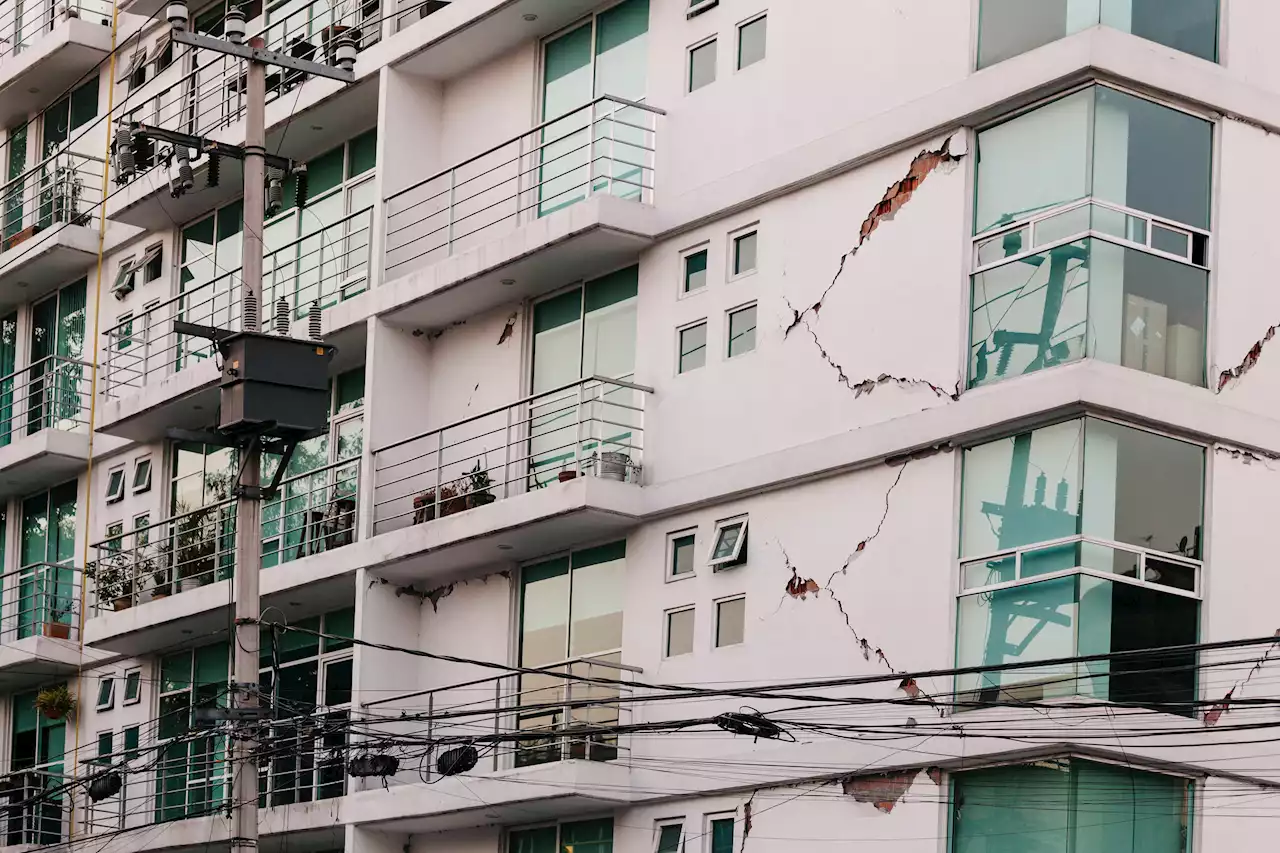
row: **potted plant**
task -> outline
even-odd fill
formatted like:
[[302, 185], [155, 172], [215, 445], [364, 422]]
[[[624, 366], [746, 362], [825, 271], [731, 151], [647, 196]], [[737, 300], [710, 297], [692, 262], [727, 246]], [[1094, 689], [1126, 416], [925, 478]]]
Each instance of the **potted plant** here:
[[76, 705], [76, 700], [71, 694], [66, 684], [64, 683], [45, 688], [40, 690], [33, 704], [37, 711], [46, 718], [55, 720], [60, 719], [74, 712]]
[[145, 559], [151, 580], [151, 599], [155, 600], [169, 596], [172, 592], [172, 582], [171, 563], [172, 549], [168, 543], [163, 543], [156, 548], [157, 557]]
[[482, 469], [481, 460], [477, 460], [475, 467], [467, 474], [466, 501], [466, 508], [470, 509], [490, 504], [496, 500], [496, 496], [490, 491], [492, 482], [487, 469]]
[[[432, 489], [415, 496], [413, 503], [414, 511], [413, 524], [423, 523], [435, 519], [437, 510], [436, 491]], [[440, 516], [455, 514], [465, 506], [458, 499], [458, 491], [453, 485], [443, 485], [440, 490]]]
[[85, 573], [94, 580], [99, 606], [108, 601], [112, 602], [115, 611], [126, 609], [132, 605], [133, 580], [127, 559], [124, 554], [114, 553], [91, 564]]
[[557, 476], [559, 482], [567, 482], [576, 478], [577, 474], [576, 469], [568, 468], [559, 471]]
[[179, 592], [189, 591], [209, 583], [213, 578], [217, 545], [215, 531], [209, 523], [209, 508], [204, 508], [179, 522], [175, 546], [176, 564]]

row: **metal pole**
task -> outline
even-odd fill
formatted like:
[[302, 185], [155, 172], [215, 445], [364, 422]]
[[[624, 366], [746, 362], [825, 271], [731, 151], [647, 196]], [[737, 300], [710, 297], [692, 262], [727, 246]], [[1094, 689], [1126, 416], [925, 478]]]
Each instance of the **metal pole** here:
[[[250, 709], [258, 707], [259, 636], [261, 551], [260, 546], [260, 445], [256, 440], [250, 444], [242, 471], [236, 508], [235, 601], [235, 652], [233, 708]], [[251, 60], [247, 62], [246, 135], [244, 177], [242, 280], [244, 296], [252, 296], [258, 307], [257, 315], [262, 316], [263, 231], [265, 214], [265, 64]], [[241, 718], [233, 722], [232, 764], [233, 832], [230, 853], [258, 853], [258, 775], [252, 725]], [[251, 47], [265, 47], [261, 37], [250, 40]], [[246, 324], [245, 331], [257, 331], [256, 323], [252, 329]]]

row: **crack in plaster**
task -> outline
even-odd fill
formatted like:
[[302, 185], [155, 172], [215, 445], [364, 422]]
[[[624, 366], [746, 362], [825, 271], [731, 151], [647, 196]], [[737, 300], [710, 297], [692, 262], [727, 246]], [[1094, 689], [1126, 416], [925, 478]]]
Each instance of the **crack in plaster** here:
[[1277, 335], [1278, 325], [1272, 325], [1267, 330], [1264, 336], [1249, 349], [1239, 364], [1232, 368], [1221, 372], [1215, 392], [1220, 394], [1230, 383], [1241, 378], [1251, 370], [1259, 361], [1265, 346]]
[[1267, 462], [1272, 461], [1280, 461], [1280, 455], [1252, 451], [1221, 444], [1217, 444], [1213, 447], [1215, 453], [1228, 456], [1235, 460], [1240, 461], [1245, 465], [1250, 465], [1256, 461], [1271, 470], [1275, 470]]
[[868, 776], [846, 777], [841, 783], [844, 794], [853, 798], [855, 802], [871, 804], [879, 811], [888, 815], [908, 792], [922, 769], [914, 769]]
[[754, 802], [759, 790], [755, 789], [744, 803], [743, 812], [743, 832], [741, 842], [739, 848], [739, 853], [744, 853], [747, 840], [751, 832], [753, 824], [753, 812]]
[[432, 604], [433, 612], [438, 612], [438, 605], [441, 600], [452, 595], [458, 585], [468, 586], [474, 579], [487, 585], [491, 577], [499, 576], [509, 581], [511, 577], [510, 571], [503, 570], [498, 572], [487, 574], [479, 578], [466, 579], [454, 582], [421, 592], [415, 589], [412, 585], [405, 587], [397, 587], [396, 592], [397, 597], [404, 595], [414, 596], [425, 602], [428, 601]]
[[513, 311], [507, 320], [496, 346], [501, 346], [509, 340], [513, 336], [516, 321], [518, 317], [518, 311]]
[[1230, 708], [1233, 698], [1237, 691], [1243, 691], [1255, 675], [1271, 660], [1273, 653], [1280, 651], [1280, 629], [1275, 632], [1276, 641], [1269, 646], [1263, 656], [1256, 661], [1254, 665], [1242, 680], [1238, 681], [1227, 693], [1220, 702], [1216, 703], [1210, 710], [1205, 712], [1203, 720], [1205, 727], [1214, 726], [1219, 720]]

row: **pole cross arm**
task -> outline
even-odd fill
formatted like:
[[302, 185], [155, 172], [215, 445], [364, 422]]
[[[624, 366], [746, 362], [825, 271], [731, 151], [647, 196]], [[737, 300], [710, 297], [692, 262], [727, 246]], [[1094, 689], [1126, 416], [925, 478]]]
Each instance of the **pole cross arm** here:
[[355, 79], [354, 72], [329, 65], [298, 58], [282, 53], [261, 48], [252, 47], [246, 44], [235, 44], [226, 40], [187, 30], [173, 29], [172, 34], [173, 41], [195, 47], [232, 55], [248, 60], [298, 71], [311, 75], [325, 77], [351, 84]]
[[[142, 123], [132, 123], [130, 128], [134, 136], [146, 139], [156, 140], [196, 150], [202, 153], [230, 157], [239, 160], [244, 160], [246, 155], [245, 147], [228, 144], [211, 139]], [[264, 152], [263, 156], [267, 165], [291, 173], [295, 165], [290, 159]]]

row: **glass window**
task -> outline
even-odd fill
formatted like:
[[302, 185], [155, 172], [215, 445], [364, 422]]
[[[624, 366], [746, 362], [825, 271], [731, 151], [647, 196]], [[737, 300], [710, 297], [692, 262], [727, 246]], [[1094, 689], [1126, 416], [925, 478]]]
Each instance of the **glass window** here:
[[695, 534], [690, 533], [673, 537], [670, 541], [671, 554], [670, 559], [670, 574], [674, 577], [686, 576], [695, 573], [694, 561], [695, 555]]
[[113, 751], [113, 732], [102, 732], [97, 737], [97, 756], [99, 765], [111, 765], [111, 761], [110, 756]]
[[138, 750], [140, 743], [140, 726], [132, 726], [124, 730], [123, 737], [123, 745], [126, 752], [126, 760], [132, 761], [138, 757]]
[[738, 38], [738, 56], [737, 67], [741, 69], [761, 61], [766, 57], [766, 39], [767, 17], [762, 16], [739, 27]]
[[1192, 810], [1190, 781], [1131, 768], [1072, 759], [1055, 759], [1028, 765], [997, 767], [954, 774], [951, 801], [951, 849], [956, 853], [1028, 853], [1032, 851], [1142, 851], [1146, 853], [1184, 853], [1189, 847], [1189, 815]]
[[151, 476], [152, 466], [150, 457], [143, 457], [135, 461], [134, 474], [132, 488], [135, 493], [142, 493], [150, 490], [151, 484]]
[[748, 519], [743, 517], [734, 519], [718, 522], [714, 533], [711, 552], [708, 564], [717, 569], [740, 565], [746, 561], [746, 552]]
[[718, 5], [719, 0], [689, 0], [688, 5], [687, 17], [691, 18]]
[[683, 290], [687, 293], [703, 288], [707, 282], [707, 271], [708, 251], [704, 249], [684, 256], [684, 275]]
[[693, 641], [695, 618], [695, 609], [691, 607], [666, 613], [666, 645], [664, 656], [669, 657], [691, 653], [693, 649]]
[[125, 472], [123, 467], [119, 467], [109, 472], [106, 496], [108, 503], [113, 503], [121, 500], [124, 496], [124, 492]]
[[757, 264], [758, 233], [753, 231], [733, 238], [733, 273], [734, 277], [740, 276], [756, 270]]
[[735, 818], [730, 817], [712, 819], [709, 821], [710, 853], [734, 853], [734, 840]]
[[125, 676], [125, 691], [122, 705], [127, 705], [134, 704], [140, 700], [141, 678], [141, 670], [137, 669], [127, 670]]
[[688, 91], [693, 92], [714, 82], [716, 78], [717, 43], [715, 39], [690, 49], [689, 56]]
[[680, 843], [682, 839], [682, 824], [678, 823], [660, 825], [655, 853], [680, 853]]
[[678, 372], [682, 374], [705, 366], [706, 360], [707, 324], [703, 322], [679, 331], [679, 355]]
[[757, 306], [753, 305], [733, 312], [729, 314], [728, 357], [732, 358], [753, 351], [756, 345], [756, 328]]
[[1216, 61], [1218, 0], [1094, 0], [1082, 3], [1077, 0], [981, 0], [978, 67], [982, 68], [1096, 25], [1106, 25], [1210, 61]]
[[745, 618], [745, 598], [740, 597], [721, 601], [716, 603], [716, 647], [721, 647], [744, 643]]
[[613, 822], [611, 817], [597, 820], [561, 823], [557, 826], [546, 826], [529, 829], [513, 830], [508, 834], [507, 845], [508, 853], [613, 853]]
[[230, 649], [226, 642], [212, 645], [166, 655], [160, 659], [159, 707], [156, 736], [161, 742], [174, 740], [159, 749], [157, 772], [155, 821], [164, 822], [198, 816], [219, 807], [230, 793], [230, 778], [227, 772], [228, 743], [224, 736], [211, 733], [207, 736], [187, 737], [193, 730], [193, 715], [196, 708], [228, 707], [228, 692]]
[[96, 710], [102, 711], [111, 709], [114, 704], [114, 686], [115, 682], [113, 677], [107, 676], [100, 678], [96, 706]]

